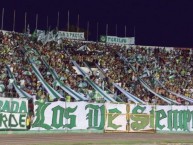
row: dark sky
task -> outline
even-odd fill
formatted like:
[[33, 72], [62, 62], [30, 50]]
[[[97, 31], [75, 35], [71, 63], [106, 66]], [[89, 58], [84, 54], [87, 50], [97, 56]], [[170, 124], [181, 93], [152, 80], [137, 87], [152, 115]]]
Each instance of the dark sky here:
[[5, 8], [4, 23], [4, 29], [8, 30], [12, 30], [13, 18], [13, 10], [16, 9], [16, 31], [21, 31], [24, 27], [24, 13], [27, 12], [27, 23], [29, 23], [31, 31], [35, 28], [35, 16], [37, 12], [39, 14], [39, 18], [38, 29], [46, 29], [46, 17], [49, 16], [49, 24], [53, 29], [56, 25], [57, 21], [57, 16], [58, 10], [60, 13], [60, 29], [66, 28], [67, 24], [67, 15], [68, 9], [70, 12], [70, 24], [77, 25], [77, 15], [80, 14], [80, 27], [85, 28], [86, 30], [87, 21], [91, 22], [90, 23], [90, 34], [91, 32], [90, 40], [96, 40], [96, 23], [99, 22], [99, 35], [105, 35], [105, 29], [107, 23], [109, 25], [108, 32], [109, 35], [115, 35], [115, 29], [117, 23], [118, 32], [118, 36], [123, 37], [124, 35], [124, 26], [127, 25], [127, 36], [134, 36], [134, 26], [136, 33], [136, 43], [144, 45], [169, 46], [186, 47], [193, 47], [193, 1], [181, 0], [182, 1], [172, 0], [56, 0], [52, 1], [44, 0], [0, 0], [0, 11], [3, 7]]

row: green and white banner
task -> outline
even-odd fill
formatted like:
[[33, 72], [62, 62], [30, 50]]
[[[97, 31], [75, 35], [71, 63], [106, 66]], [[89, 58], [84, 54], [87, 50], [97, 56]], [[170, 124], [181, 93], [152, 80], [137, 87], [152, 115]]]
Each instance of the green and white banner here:
[[85, 40], [84, 36], [84, 32], [72, 32], [62, 31], [58, 31], [58, 33], [56, 34], [58, 34], [57, 38], [60, 39], [72, 39]]
[[[60, 101], [56, 102], [52, 102], [42, 103], [38, 101], [36, 101], [34, 111], [35, 109], [35, 115], [34, 122], [33, 122], [31, 130], [81, 130], [79, 129], [88, 130], [104, 130], [104, 126], [106, 126], [106, 129], [111, 130], [126, 130], [126, 126], [127, 122], [126, 117], [126, 105], [124, 104], [113, 104], [105, 103], [107, 104], [98, 103], [78, 102], [62, 102]], [[105, 105], [106, 107], [107, 115], [108, 115], [106, 123], [105, 122]]]
[[1, 98], [0, 101], [0, 130], [25, 130], [26, 128], [26, 120], [28, 112], [28, 103], [27, 99], [21, 99], [23, 98], [18, 99], [6, 98]]
[[188, 132], [193, 131], [193, 106], [157, 106], [156, 111], [156, 130], [159, 131], [163, 131], [184, 132]]
[[101, 103], [75, 102], [60, 102], [62, 101], [54, 102], [49, 102], [43, 103], [36, 100], [34, 109], [35, 113], [34, 121], [32, 125], [31, 130], [96, 130], [117, 131], [126, 132], [124, 131], [133, 132], [152, 132], [156, 131], [169, 132], [186, 132], [188, 133], [193, 131], [193, 106], [165, 106], [143, 105], [137, 105], [133, 104], [129, 105], [125, 104]]
[[155, 130], [161, 132], [186, 132], [188, 133], [193, 131], [193, 106], [178, 106], [172, 105], [174, 106], [168, 105], [163, 105], [165, 106], [158, 105], [154, 107], [155, 106], [147, 105], [140, 105], [134, 106], [136, 105], [130, 105], [130, 131], [135, 131], [139, 132]]
[[115, 104], [107, 103], [105, 104], [106, 110], [106, 116], [105, 121], [106, 119], [105, 126], [105, 130], [109, 130], [126, 131], [127, 129], [127, 117], [126, 104]]
[[132, 132], [146, 132], [150, 131], [155, 130], [155, 107], [150, 105], [139, 105], [131, 104], [130, 107], [130, 119], [129, 117], [130, 126], [129, 131]]
[[85, 40], [84, 33], [85, 32], [75, 32], [59, 31], [57, 32], [51, 31], [46, 34], [45, 31], [41, 30], [37, 30], [36, 32], [37, 40], [43, 42], [41, 43], [46, 43], [50, 41], [58, 41], [60, 39], [68, 39], [81, 40]]
[[135, 37], [124, 37], [110, 36], [100, 36], [100, 41], [106, 43], [112, 44], [125, 45], [135, 44]]
[[60, 101], [56, 102], [52, 102], [42, 103], [36, 100], [35, 105], [35, 116], [33, 124], [31, 130], [65, 130], [86, 129], [90, 129], [103, 130], [104, 126], [104, 119], [105, 109], [104, 104], [90, 104], [86, 102], [62, 102]]

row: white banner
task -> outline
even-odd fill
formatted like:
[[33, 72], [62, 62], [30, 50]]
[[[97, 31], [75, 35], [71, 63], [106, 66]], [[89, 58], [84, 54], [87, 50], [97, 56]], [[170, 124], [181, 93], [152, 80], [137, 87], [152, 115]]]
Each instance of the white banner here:
[[58, 33], [56, 34], [58, 34], [57, 38], [60, 39], [72, 39], [85, 40], [84, 36], [84, 32], [72, 32], [62, 31], [58, 31]]
[[106, 110], [105, 130], [112, 130], [123, 131], [127, 131], [127, 119], [126, 104], [115, 104], [107, 103], [105, 104]]
[[39, 41], [40, 41], [45, 44], [46, 43], [50, 41], [58, 41], [60, 39], [73, 39], [78, 40], [82, 40], [86, 39], [84, 37], [84, 32], [74, 32], [58, 31], [59, 32], [50, 31], [50, 32], [46, 34], [45, 31], [41, 30], [37, 30], [36, 33], [38, 42]]
[[124, 37], [110, 36], [106, 36], [105, 40], [106, 38], [106, 43], [115, 44], [122, 45], [126, 45], [135, 44], [135, 37]]
[[179, 132], [188, 132], [193, 131], [193, 106], [157, 106], [156, 111], [156, 130], [160, 131]]
[[193, 106], [178, 106], [162, 105], [158, 105], [154, 107], [150, 105], [130, 105], [130, 131], [140, 132], [147, 131], [155, 130], [155, 125], [156, 127], [156, 131], [163, 132], [186, 132], [188, 133], [193, 131]]
[[130, 127], [129, 131], [132, 132], [136, 132], [153, 131], [155, 128], [155, 116], [154, 118], [155, 114], [154, 109], [155, 109], [154, 106], [148, 105], [139, 105], [131, 104], [130, 107]]
[[[63, 102], [59, 102], [61, 101], [51, 103], [51, 102], [42, 103], [38, 101], [36, 101], [34, 106], [35, 116], [32, 126], [32, 129], [30, 130], [49, 130], [54, 128], [52, 127], [53, 125], [55, 130], [57, 128], [62, 129], [64, 129], [63, 124], [65, 125], [65, 121], [67, 121], [61, 116], [60, 112], [62, 112], [64, 115], [64, 109], [66, 108], [66, 104]], [[54, 114], [54, 113], [56, 109], [60, 110], [58, 111]], [[59, 125], [62, 124], [62, 126]], [[62, 118], [59, 118], [60, 117]]]
[[35, 115], [34, 122], [33, 122], [31, 130], [69, 130], [86, 129], [86, 130], [90, 129], [99, 130], [103, 130], [104, 126], [105, 109], [104, 104], [90, 104], [86, 102], [60, 102], [62, 101], [55, 102], [49, 103], [51, 102], [42, 103], [38, 101], [36, 101], [34, 111], [35, 109]]
[[[188, 133], [193, 131], [193, 106], [165, 106], [143, 105], [138, 105], [132, 104], [128, 106], [130, 110], [127, 115], [127, 104], [118, 104], [104, 103], [106, 104], [99, 103], [77, 102], [50, 102], [42, 103], [36, 100], [34, 109], [35, 113], [35, 117], [31, 130], [95, 130], [118, 131], [127, 131], [127, 125], [129, 125], [129, 132], [152, 132], [156, 131], [179, 132], [186, 132]], [[11, 118], [9, 113], [8, 115], [6, 111], [3, 112], [5, 113], [0, 115], [5, 115], [7, 119]], [[9, 126], [1, 120], [1, 124], [4, 123], [2, 127]], [[16, 115], [14, 118], [17, 120], [22, 117]], [[20, 122], [17, 126], [21, 127], [24, 122]], [[12, 127], [16, 124], [14, 119], [12, 122]], [[3, 107], [4, 111], [6, 107]]]
[[[85, 106], [88, 104], [85, 102], [67, 102], [66, 105], [67, 109], [70, 109], [71, 107], [71, 117], [67, 118], [66, 120], [67, 126], [66, 124], [67, 129], [73, 129], [71, 130], [82, 129], [86, 129], [88, 128], [88, 124], [86, 120], [85, 121], [86, 117], [87, 111], [85, 111]], [[68, 128], [67, 125], [70, 126], [72, 126]], [[75, 111], [72, 110], [77, 110]], [[78, 123], [75, 123], [76, 122]]]
[[19, 99], [5, 98], [1, 98], [0, 101], [0, 130], [8, 130], [6, 129], [13, 130], [25, 130], [26, 128], [26, 120], [28, 112], [28, 103], [27, 99]]

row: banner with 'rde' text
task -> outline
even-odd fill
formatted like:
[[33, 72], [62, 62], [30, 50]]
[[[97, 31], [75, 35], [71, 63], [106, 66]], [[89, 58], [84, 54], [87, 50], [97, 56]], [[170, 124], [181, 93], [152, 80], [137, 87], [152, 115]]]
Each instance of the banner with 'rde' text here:
[[28, 112], [28, 103], [27, 99], [2, 98], [0, 100], [0, 130], [25, 130], [26, 128], [26, 120]]

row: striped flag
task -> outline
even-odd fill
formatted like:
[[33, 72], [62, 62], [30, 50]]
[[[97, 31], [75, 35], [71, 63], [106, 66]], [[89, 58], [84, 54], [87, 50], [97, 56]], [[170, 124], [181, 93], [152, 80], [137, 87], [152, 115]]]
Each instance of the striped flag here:
[[111, 97], [109, 97], [107, 93], [103, 91], [100, 87], [90, 80], [88, 76], [80, 67], [76, 62], [77, 61], [72, 61], [75, 67], [77, 67], [77, 68], [81, 73], [89, 84], [102, 96], [103, 96], [106, 101], [112, 102], [116, 102], [116, 100], [115, 100]]
[[36, 76], [41, 83], [49, 94], [51, 98], [51, 99], [60, 98], [64, 98], [56, 91], [45, 81], [43, 77], [34, 63], [30, 63], [32, 64], [32, 68]]
[[14, 88], [21, 99], [22, 98], [27, 98], [28, 99], [33, 98], [31, 95], [21, 89], [20, 88], [17, 84], [13, 74], [12, 73], [8, 65], [6, 65], [6, 66], [8, 73], [9, 76], [11, 80], [10, 82], [13, 84]]

